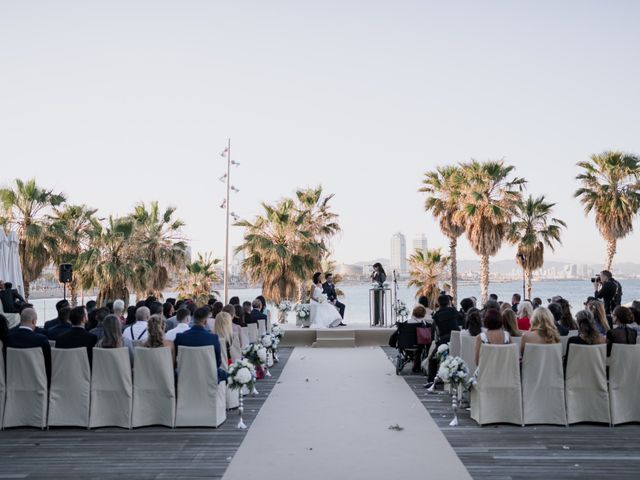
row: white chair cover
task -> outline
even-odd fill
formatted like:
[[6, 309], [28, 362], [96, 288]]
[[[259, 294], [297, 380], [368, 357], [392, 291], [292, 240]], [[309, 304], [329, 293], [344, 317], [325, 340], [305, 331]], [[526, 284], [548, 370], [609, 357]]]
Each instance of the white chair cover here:
[[615, 425], [630, 422], [640, 422], [640, 346], [613, 343], [611, 352], [609, 368], [609, 393], [611, 413], [611, 422]]
[[10, 329], [16, 326], [20, 323], [20, 314], [14, 313], [5, 313], [3, 309], [2, 303], [0, 301], [0, 314], [4, 315], [5, 317], [8, 321], [9, 326], [8, 324], [9, 329]]
[[157, 348], [135, 347], [135, 372], [133, 380], [133, 399], [132, 428], [151, 425], [162, 425], [173, 428], [175, 424], [176, 395], [172, 351], [167, 347]]
[[234, 362], [242, 358], [242, 349], [240, 337], [240, 333], [234, 330], [232, 342], [230, 350], [231, 356], [231, 360]]
[[249, 340], [249, 336], [248, 331], [249, 331], [248, 327], [241, 327], [241, 338], [240, 336], [241, 342], [241, 346], [244, 347], [248, 345], [249, 345], [250, 341]]
[[43, 353], [40, 347], [21, 349], [7, 348], [6, 383], [6, 400], [3, 423], [4, 428], [24, 426], [30, 426], [40, 428], [46, 428], [47, 392], [47, 379]]
[[475, 349], [476, 337], [468, 335], [461, 335], [460, 337], [461, 345], [460, 356], [466, 363], [469, 369], [470, 373], [474, 372], [477, 366], [475, 360]]
[[523, 421], [522, 398], [519, 359], [519, 348], [516, 344], [500, 345], [494, 345], [482, 344], [480, 354], [480, 363], [476, 386], [471, 389], [471, 417], [480, 425], [496, 423], [510, 423], [521, 425]]
[[[239, 407], [239, 390], [233, 390], [227, 387], [226, 389], [226, 409], [228, 410], [233, 409]], [[221, 359], [224, 370], [229, 370], [224, 366], [228, 365], [228, 360], [226, 350], [224, 347], [221, 351]]]
[[93, 348], [93, 358], [91, 387], [90, 428], [109, 426], [116, 426], [129, 429], [131, 425], [132, 403], [133, 390], [132, 385], [132, 374], [128, 347], [106, 349], [100, 348]]
[[606, 369], [606, 345], [584, 345], [572, 344], [568, 354], [565, 384], [568, 424], [583, 422], [593, 422], [610, 423], [609, 397], [607, 388]]
[[449, 354], [453, 356], [460, 356], [461, 350], [461, 331], [452, 330], [450, 340]]
[[226, 384], [218, 384], [218, 380], [214, 346], [194, 347], [187, 347], [179, 346], [178, 351], [178, 388], [176, 422], [176, 427], [216, 427], [222, 424], [226, 419]]
[[70, 349], [52, 349], [52, 373], [49, 397], [49, 405], [48, 426], [78, 426], [86, 428], [89, 426], [89, 415], [91, 384], [91, 374], [87, 351], [85, 347]]
[[[5, 405], [6, 393], [6, 389], [5, 368], [4, 355], [0, 352], [0, 430], [2, 429], [3, 421], [3, 416]], [[3, 347], [2, 342], [0, 342], [0, 350]]]
[[580, 332], [577, 330], [570, 330], [567, 336], [561, 336], [562, 352], [562, 356], [565, 357], [566, 355], [568, 342], [569, 338], [573, 336], [577, 336]]
[[260, 337], [266, 333], [266, 320], [258, 320], [258, 333]]
[[257, 343], [259, 338], [259, 334], [258, 325], [254, 323], [252, 324], [247, 324], [249, 341], [251, 343]]
[[266, 331], [271, 332], [272, 329], [271, 314], [270, 310], [267, 310]]
[[544, 345], [527, 343], [524, 351], [522, 365], [522, 389], [524, 424], [554, 424], [567, 425], [566, 409], [564, 391], [564, 376], [562, 358], [562, 347], [561, 343]]
[[512, 343], [517, 345], [520, 347], [522, 337], [520, 337], [510, 336], [511, 342]]

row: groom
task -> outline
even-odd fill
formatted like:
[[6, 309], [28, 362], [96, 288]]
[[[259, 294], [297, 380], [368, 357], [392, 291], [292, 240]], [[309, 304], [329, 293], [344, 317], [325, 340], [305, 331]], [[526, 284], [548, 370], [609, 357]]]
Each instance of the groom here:
[[[344, 319], [345, 305], [338, 301], [335, 286], [333, 282], [333, 277], [332, 273], [325, 273], [325, 283], [322, 285], [323, 289], [323, 293], [327, 295], [329, 302], [335, 306], [338, 310], [342, 319]], [[344, 326], [344, 322], [339, 325]]]

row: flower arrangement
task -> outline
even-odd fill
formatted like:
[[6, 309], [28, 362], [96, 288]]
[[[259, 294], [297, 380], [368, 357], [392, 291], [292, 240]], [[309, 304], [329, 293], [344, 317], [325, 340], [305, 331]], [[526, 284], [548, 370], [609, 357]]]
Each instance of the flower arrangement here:
[[441, 344], [437, 349], [435, 355], [435, 357], [439, 363], [442, 363], [449, 355], [449, 344]]
[[298, 304], [295, 308], [297, 322], [295, 323], [299, 326], [308, 327], [310, 323], [310, 308], [308, 304]]
[[243, 357], [255, 367], [255, 369], [261, 369], [266, 362], [267, 358], [267, 349], [259, 343], [252, 343], [242, 349]]
[[293, 305], [291, 301], [286, 299], [280, 302], [277, 307], [280, 312], [285, 313], [289, 312], [293, 310]]
[[233, 364], [229, 366], [227, 383], [230, 389], [241, 390], [241, 394], [247, 394], [254, 389], [256, 378], [256, 371], [252, 363], [246, 359], [239, 360], [236, 360]]
[[284, 329], [278, 325], [273, 325], [271, 330], [271, 334], [277, 338], [278, 342], [281, 341], [284, 335]]
[[458, 357], [447, 356], [441, 363], [437, 375], [445, 384], [450, 384], [457, 388], [460, 385], [468, 386], [471, 379], [470, 378], [468, 367], [465, 361]]
[[401, 300], [397, 299], [394, 308], [396, 316], [396, 317], [400, 317], [403, 321], [409, 316], [409, 312], [406, 304]]
[[260, 344], [268, 351], [272, 351], [276, 350], [278, 346], [279, 340], [276, 336], [271, 333], [264, 333], [260, 339]]
[[322, 304], [323, 303], [327, 303], [328, 301], [328, 297], [326, 294], [322, 294], [317, 298], [317, 302]]

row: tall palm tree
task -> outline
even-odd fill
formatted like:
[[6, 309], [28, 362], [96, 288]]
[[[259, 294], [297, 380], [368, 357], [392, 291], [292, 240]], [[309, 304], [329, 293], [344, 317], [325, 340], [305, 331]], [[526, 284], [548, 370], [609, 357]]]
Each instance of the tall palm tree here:
[[439, 285], [443, 280], [450, 262], [450, 258], [443, 255], [441, 249], [426, 249], [428, 251], [416, 250], [414, 254], [409, 257], [409, 286], [417, 287], [416, 297], [425, 296], [429, 299], [429, 303], [431, 307], [435, 306], [436, 301], [440, 291]]
[[51, 208], [61, 205], [66, 199], [64, 195], [41, 187], [36, 184], [35, 179], [24, 181], [16, 178], [14, 188], [0, 188], [0, 204], [2, 208], [2, 214], [0, 218], [0, 224], [9, 229], [16, 229], [19, 239], [19, 253], [22, 269], [25, 298], [29, 299], [30, 289], [30, 283], [38, 278], [50, 260], [50, 253], [46, 247], [45, 237], [48, 226], [47, 214]]
[[492, 161], [480, 162], [474, 160], [460, 165], [464, 185], [460, 194], [461, 209], [454, 215], [457, 222], [465, 225], [466, 235], [472, 248], [481, 258], [480, 266], [481, 270], [481, 300], [484, 304], [488, 299], [489, 277], [489, 258], [498, 252], [509, 230], [512, 220], [512, 216], [521, 197], [521, 192], [526, 182], [523, 178], [511, 177], [514, 167], [507, 165], [502, 161]]
[[84, 205], [65, 205], [64, 208], [54, 208], [50, 220], [49, 230], [46, 236], [46, 241], [53, 260], [56, 264], [68, 263], [72, 265], [76, 274], [69, 284], [69, 289], [72, 307], [77, 305], [78, 289], [80, 283], [79, 258], [82, 252], [87, 250], [90, 245], [92, 232], [98, 227], [98, 221], [95, 217], [96, 209], [92, 209]]
[[146, 260], [139, 257], [138, 250], [133, 246], [132, 241], [135, 229], [133, 219], [126, 217], [115, 218], [110, 216], [106, 226], [97, 225], [96, 229], [91, 233], [91, 245], [87, 250], [81, 253], [79, 258], [80, 276], [83, 289], [99, 287], [99, 293], [97, 299], [98, 305], [103, 305], [118, 298], [124, 300], [128, 305], [129, 297], [129, 286], [134, 284], [139, 272], [146, 269]]
[[553, 251], [556, 243], [561, 243], [560, 237], [562, 228], [566, 226], [565, 222], [551, 216], [552, 211], [555, 204], [546, 202], [545, 196], [535, 198], [530, 195], [526, 200], [518, 202], [508, 238], [511, 243], [517, 246], [517, 262], [524, 271], [526, 283], [527, 298], [531, 298], [532, 282], [532, 273], [544, 265], [544, 251], [545, 245]]
[[457, 299], [457, 246], [458, 238], [466, 231], [460, 215], [456, 215], [460, 208], [460, 192], [462, 175], [458, 166], [445, 166], [426, 173], [423, 182], [423, 187], [418, 190], [428, 195], [425, 201], [425, 210], [433, 215], [439, 222], [440, 230], [449, 240], [449, 251], [451, 278], [451, 292], [455, 303]]
[[203, 255], [198, 253], [197, 260], [186, 265], [186, 273], [180, 280], [176, 288], [182, 297], [193, 299], [197, 304], [206, 304], [214, 292], [213, 289], [214, 283], [220, 279], [214, 267], [221, 261], [219, 259], [215, 259], [211, 253]]
[[244, 220], [236, 223], [236, 226], [245, 227], [244, 243], [237, 248], [236, 252], [244, 251], [245, 257], [243, 267], [252, 281], [262, 282], [263, 293], [267, 300], [277, 303], [285, 299], [293, 300], [299, 297], [300, 284], [310, 277], [325, 252], [323, 245], [316, 237], [308, 219], [309, 212], [300, 212], [292, 199], [285, 199], [274, 205], [262, 204], [265, 213], [257, 216], [253, 222]]
[[177, 272], [186, 262], [186, 244], [181, 234], [181, 228], [185, 225], [182, 220], [175, 218], [175, 207], [169, 207], [161, 212], [158, 201], [152, 201], [148, 207], [143, 203], [137, 204], [132, 215], [134, 226], [133, 242], [138, 249], [140, 257], [146, 261], [140, 264], [147, 267], [139, 270], [133, 286], [140, 295], [154, 295], [160, 297], [169, 282], [171, 273]]
[[596, 225], [600, 233], [607, 243], [607, 253], [605, 269], [610, 270], [617, 247], [617, 240], [626, 237], [633, 229], [633, 221], [638, 212], [640, 205], [640, 160], [637, 156], [617, 151], [607, 151], [591, 156], [590, 161], [582, 161], [577, 164], [583, 171], [575, 178], [580, 181], [581, 187], [576, 190], [574, 196], [579, 199], [583, 206], [586, 214], [594, 211]]

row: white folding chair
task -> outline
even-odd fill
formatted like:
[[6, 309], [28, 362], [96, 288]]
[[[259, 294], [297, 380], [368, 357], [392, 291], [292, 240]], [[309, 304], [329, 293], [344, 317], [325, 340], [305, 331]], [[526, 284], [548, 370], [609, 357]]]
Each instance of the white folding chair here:
[[13, 328], [19, 324], [20, 322], [20, 314], [16, 313], [8, 313], [4, 312], [3, 307], [1, 301], [0, 304], [0, 314], [4, 315], [8, 322], [8, 325], [9, 329]]
[[470, 374], [474, 373], [477, 366], [475, 359], [475, 349], [476, 337], [468, 335], [461, 335], [460, 337], [461, 345], [460, 356], [466, 363], [469, 369]]
[[249, 345], [250, 341], [249, 340], [249, 331], [248, 327], [241, 327], [241, 337], [240, 335], [241, 342], [241, 346], [244, 347], [248, 345]]
[[132, 428], [151, 425], [162, 425], [173, 428], [175, 424], [176, 395], [172, 352], [169, 347], [153, 348], [135, 347], [135, 374], [133, 378], [133, 399]]
[[258, 319], [258, 334], [260, 337], [266, 333], [266, 320], [264, 320], [260, 319], [259, 321]]
[[512, 343], [518, 345], [519, 348], [520, 346], [522, 337], [510, 336], [511, 342]]
[[449, 354], [453, 356], [460, 356], [461, 348], [461, 332], [456, 330], [451, 331], [449, 350]]
[[107, 349], [99, 348], [93, 348], [92, 376], [91, 383], [90, 428], [95, 428], [107, 426], [116, 426], [129, 429], [131, 425], [132, 403], [133, 392], [132, 381], [132, 373], [128, 347]]
[[567, 365], [565, 379], [565, 389], [568, 424], [583, 422], [597, 422], [610, 424], [610, 410], [606, 374], [606, 344], [592, 345], [584, 345], [572, 344], [568, 351]]
[[232, 362], [242, 359], [242, 347], [240, 337], [240, 333], [234, 330], [233, 334], [232, 341], [230, 349], [231, 358]]
[[91, 372], [86, 347], [70, 349], [52, 349], [52, 373], [49, 400], [48, 426], [70, 426], [89, 427], [89, 415], [91, 384]]
[[471, 388], [471, 417], [480, 425], [496, 423], [509, 423], [522, 425], [523, 417], [519, 359], [519, 348], [516, 344], [500, 345], [481, 344], [480, 362], [476, 386]]
[[214, 347], [210, 346], [198, 347], [187, 347], [179, 346], [178, 351], [178, 382], [176, 420], [176, 427], [219, 427], [226, 419], [226, 387], [224, 383], [218, 385], [218, 378]]
[[6, 394], [6, 386], [5, 367], [4, 356], [0, 351], [0, 431], [3, 427], [3, 422]]
[[524, 424], [552, 424], [567, 425], [566, 408], [564, 390], [564, 376], [562, 358], [562, 347], [560, 343], [547, 345], [527, 343], [523, 354], [522, 365], [522, 391]]
[[613, 343], [612, 347], [609, 366], [609, 392], [611, 415], [611, 421], [613, 425], [630, 422], [640, 422], [640, 382], [640, 346]]
[[43, 352], [40, 347], [24, 349], [7, 348], [6, 383], [6, 399], [3, 423], [3, 428], [30, 426], [44, 429], [46, 425], [47, 395], [47, 378]]
[[267, 310], [266, 331], [271, 332], [272, 329], [271, 314], [270, 310]]
[[250, 344], [251, 343], [257, 343], [259, 338], [259, 336], [258, 325], [254, 323], [247, 325], [248, 329], [248, 335]]
[[[226, 409], [229, 410], [239, 407], [239, 391], [231, 389], [227, 385], [226, 389]], [[221, 360], [223, 368], [227, 371], [226, 365], [228, 365], [228, 359], [226, 349], [222, 348], [221, 351]]]

